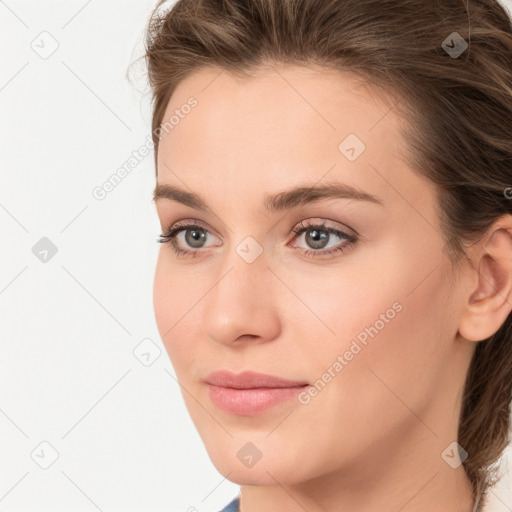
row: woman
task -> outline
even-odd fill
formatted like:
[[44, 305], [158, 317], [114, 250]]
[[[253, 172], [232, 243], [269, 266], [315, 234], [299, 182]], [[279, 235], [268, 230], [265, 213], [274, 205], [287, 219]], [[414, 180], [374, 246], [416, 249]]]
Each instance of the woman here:
[[217, 470], [242, 490], [223, 511], [426, 511], [467, 512], [484, 510], [487, 493], [498, 477], [493, 468], [508, 443], [512, 379], [512, 28], [508, 15], [496, 0], [245, 0], [179, 0], [169, 11], [157, 6], [147, 27], [146, 56], [154, 100], [152, 124], [157, 183], [154, 198], [163, 233], [154, 284], [155, 319], [176, 373], [189, 413]]

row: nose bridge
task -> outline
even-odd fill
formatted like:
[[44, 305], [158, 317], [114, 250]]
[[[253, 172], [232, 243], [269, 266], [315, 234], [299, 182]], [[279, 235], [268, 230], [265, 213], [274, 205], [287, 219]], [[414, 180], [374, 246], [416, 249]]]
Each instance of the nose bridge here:
[[269, 271], [267, 267], [262, 245], [252, 237], [247, 237], [233, 247], [225, 258], [220, 268], [218, 282], [211, 294], [220, 307], [225, 300], [232, 310], [238, 310], [242, 313], [245, 308], [254, 308], [258, 304], [268, 303], [270, 294], [268, 277]]
[[273, 330], [277, 328], [277, 308], [273, 301], [274, 294], [272, 290], [272, 274], [267, 267], [267, 261], [261, 244], [251, 237], [247, 237], [233, 247], [228, 255], [225, 255], [212, 288], [208, 294], [203, 312], [203, 323], [207, 336], [220, 343], [229, 343], [246, 334], [264, 338], [273, 337]]

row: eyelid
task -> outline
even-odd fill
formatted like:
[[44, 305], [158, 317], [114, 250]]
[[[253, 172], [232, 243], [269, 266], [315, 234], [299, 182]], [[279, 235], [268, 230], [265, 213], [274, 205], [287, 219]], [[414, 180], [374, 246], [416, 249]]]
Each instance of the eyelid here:
[[[322, 217], [311, 217], [306, 219], [295, 225], [292, 229], [292, 233], [300, 232], [301, 229], [306, 229], [314, 227], [321, 227], [326, 230], [334, 230], [338, 231], [342, 233], [348, 238], [359, 238], [359, 233], [354, 229], [348, 226], [337, 221], [333, 221], [329, 219]], [[332, 222], [334, 224], [328, 224]]]
[[[296, 223], [290, 231], [293, 235], [292, 239], [297, 238], [297, 233], [301, 233], [301, 230], [308, 229], [312, 227], [321, 227], [326, 230], [335, 230], [345, 235], [349, 239], [359, 238], [359, 234], [356, 230], [345, 225], [341, 224], [342, 227], [335, 227], [327, 224], [327, 222], [337, 222], [320, 217], [311, 217], [298, 223]], [[163, 229], [163, 233], [177, 233], [182, 228], [184, 229], [196, 226], [201, 228], [220, 239], [223, 239], [204, 222], [196, 219], [187, 218], [176, 222]]]
[[171, 231], [175, 233], [181, 229], [186, 230], [187, 228], [189, 229], [194, 226], [200, 227], [210, 234], [211, 234], [220, 239], [221, 238], [216, 232], [206, 225], [206, 223], [196, 219], [183, 219], [185, 220], [178, 221], [173, 224], [166, 230], [167, 232]]

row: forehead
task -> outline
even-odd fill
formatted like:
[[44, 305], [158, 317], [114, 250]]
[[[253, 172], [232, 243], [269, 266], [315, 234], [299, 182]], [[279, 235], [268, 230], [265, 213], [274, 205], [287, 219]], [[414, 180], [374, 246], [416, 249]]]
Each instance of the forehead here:
[[331, 145], [353, 132], [365, 143], [377, 138], [375, 134], [391, 134], [396, 139], [403, 122], [392, 110], [394, 99], [364, 79], [348, 73], [343, 73], [328, 68], [274, 65], [260, 68], [246, 77], [235, 75], [222, 68], [205, 68], [197, 70], [178, 84], [170, 100], [163, 118], [163, 122], [171, 118], [174, 113], [181, 111], [192, 95], [198, 103], [188, 114], [182, 115], [169, 134], [163, 134], [162, 149], [175, 144], [187, 149], [187, 143], [192, 137], [201, 142], [201, 147], [210, 149], [215, 155], [215, 147], [245, 143], [251, 145], [248, 150], [260, 144], [262, 150], [273, 152], [276, 148], [289, 149], [291, 145], [296, 153], [301, 154], [300, 141], [307, 141], [309, 149], [321, 140]]
[[[317, 182], [328, 174], [329, 181], [340, 181], [359, 188], [363, 183], [376, 191], [383, 186], [383, 175], [403, 181], [404, 173], [410, 173], [405, 160], [406, 149], [400, 132], [404, 129], [404, 121], [392, 108], [396, 100], [360, 77], [325, 68], [292, 66], [268, 66], [247, 77], [238, 76], [220, 68], [204, 68], [196, 71], [179, 83], [167, 107], [163, 121], [180, 112], [179, 120], [168, 133], [162, 132], [158, 155], [158, 182], [179, 184], [180, 179], [188, 187], [201, 192], [206, 190], [221, 197], [228, 195], [233, 200], [232, 190], [244, 184], [250, 192], [255, 186], [272, 192], [289, 187], [290, 182]], [[351, 161], [343, 151], [355, 142], [359, 156]], [[182, 109], [192, 96], [198, 104], [193, 109]]]
[[317, 132], [338, 137], [348, 130], [356, 132], [362, 137], [385, 119], [385, 131], [398, 128], [402, 121], [391, 110], [396, 101], [395, 97], [373, 85], [369, 80], [350, 73], [316, 66], [307, 67], [286, 65], [270, 65], [253, 70], [247, 77], [233, 74], [224, 69], [215, 67], [198, 69], [178, 84], [164, 113], [164, 121], [168, 119], [194, 96], [199, 104], [192, 111], [188, 121], [179, 129], [174, 130], [175, 140], [189, 128], [199, 135], [212, 135], [212, 127], [216, 132], [229, 133], [231, 137], [236, 135], [241, 126], [245, 132], [239, 136], [261, 135], [265, 132], [289, 134], [293, 131], [307, 135]]

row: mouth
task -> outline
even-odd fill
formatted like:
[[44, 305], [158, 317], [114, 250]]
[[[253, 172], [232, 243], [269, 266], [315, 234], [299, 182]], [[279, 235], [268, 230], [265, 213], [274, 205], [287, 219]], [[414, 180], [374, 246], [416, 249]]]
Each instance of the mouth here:
[[234, 373], [226, 370], [222, 370], [211, 373], [206, 377], [205, 382], [212, 385], [217, 386], [236, 389], [274, 388], [286, 388], [299, 387], [310, 384], [305, 381], [290, 380], [275, 376], [251, 371], [245, 371], [239, 374]]
[[287, 380], [279, 377], [248, 371], [238, 374], [227, 371], [219, 371], [209, 375], [205, 380], [209, 390], [210, 398], [214, 404], [223, 411], [235, 415], [249, 416], [257, 414], [293, 398], [309, 385], [306, 381]]

